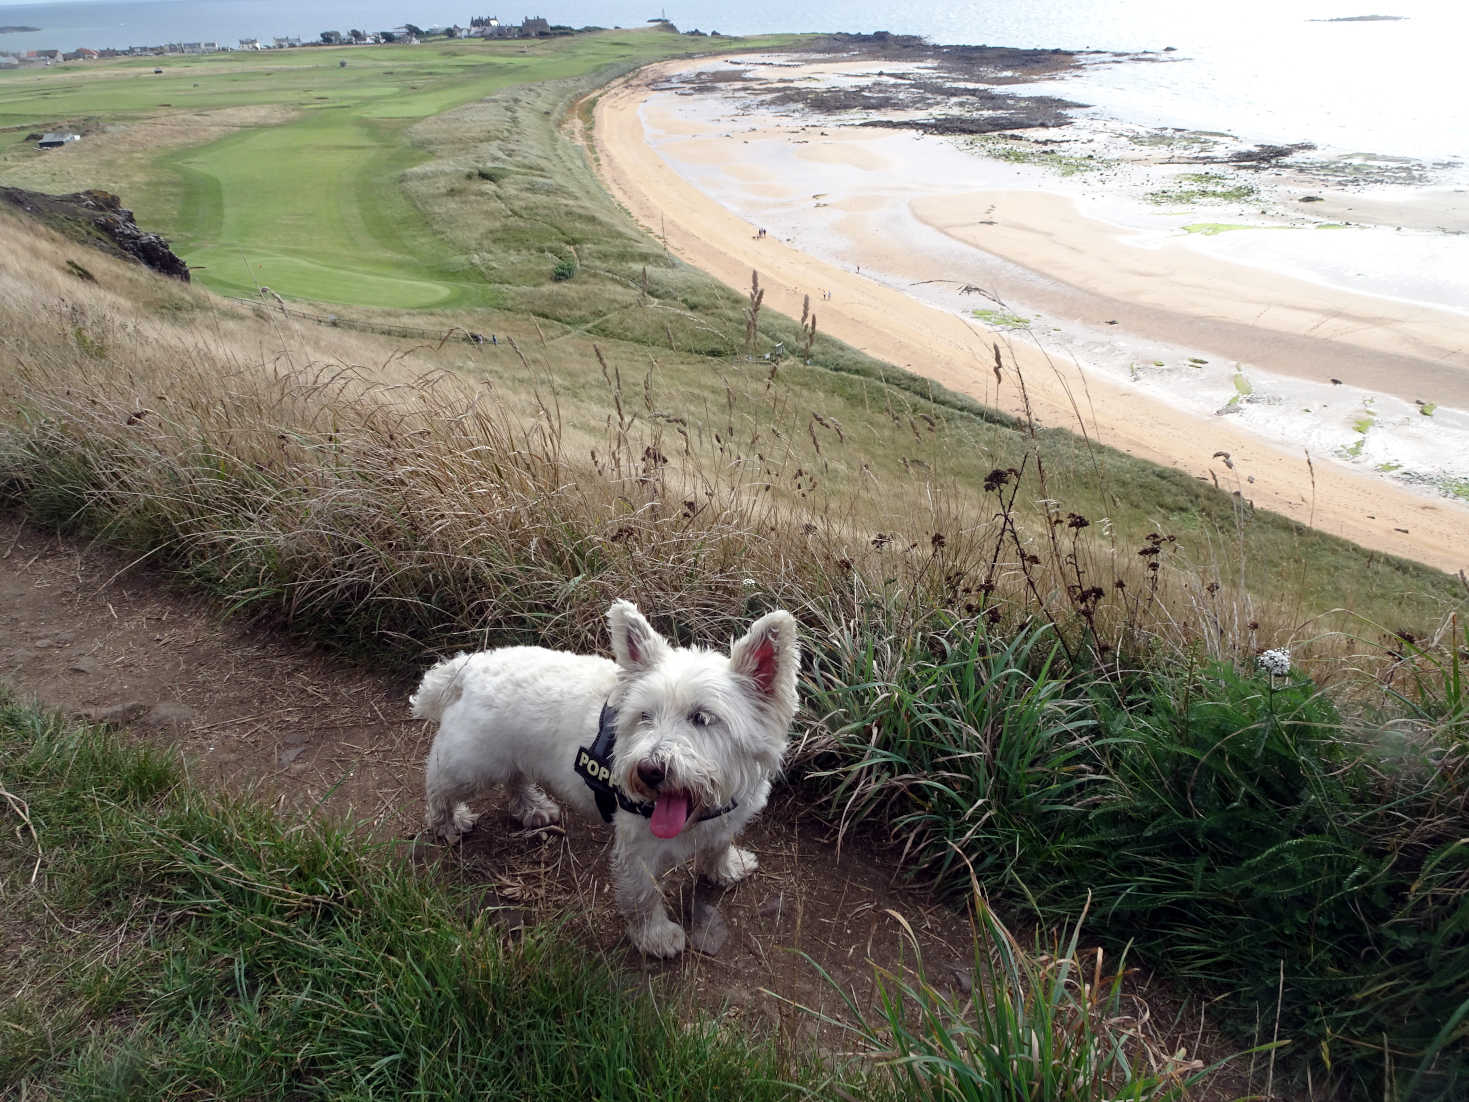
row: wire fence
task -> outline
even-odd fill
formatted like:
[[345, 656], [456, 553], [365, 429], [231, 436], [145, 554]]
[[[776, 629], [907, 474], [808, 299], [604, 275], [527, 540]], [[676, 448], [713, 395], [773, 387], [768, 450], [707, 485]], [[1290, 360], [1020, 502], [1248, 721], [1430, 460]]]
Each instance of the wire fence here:
[[261, 296], [253, 298], [226, 296], [228, 300], [252, 309], [317, 324], [409, 339], [421, 339], [442, 344], [452, 340], [477, 345], [498, 344], [498, 338], [493, 334], [485, 334], [457, 326], [430, 329], [405, 325], [372, 321], [300, 309], [289, 305], [274, 292], [266, 291]]

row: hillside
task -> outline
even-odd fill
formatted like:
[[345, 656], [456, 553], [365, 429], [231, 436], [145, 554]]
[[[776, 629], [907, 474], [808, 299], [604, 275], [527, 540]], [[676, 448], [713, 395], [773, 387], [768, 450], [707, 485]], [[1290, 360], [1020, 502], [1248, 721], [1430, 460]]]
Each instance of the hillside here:
[[[602, 614], [612, 597], [633, 597], [677, 640], [718, 642], [751, 614], [779, 605], [798, 613], [811, 655], [792, 787], [765, 845], [791, 854], [792, 879], [829, 859], [803, 846], [814, 822], [891, 863], [938, 898], [983, 891], [1055, 929], [1075, 922], [1203, 998], [1220, 999], [1241, 1048], [1271, 1015], [1294, 1044], [1285, 1074], [1350, 1094], [1451, 1085], [1464, 1075], [1463, 869], [1465, 588], [1459, 579], [1322, 536], [1181, 475], [988, 410], [762, 309], [757, 272], [745, 301], [670, 257], [607, 198], [565, 125], [588, 122], [583, 96], [655, 52], [616, 37], [540, 45], [499, 72], [471, 47], [447, 47], [416, 98], [370, 97], [376, 120], [391, 102], [407, 121], [353, 123], [379, 143], [339, 170], [373, 187], [319, 218], [302, 252], [260, 229], [281, 195], [253, 190], [243, 145], [286, 142], [309, 158], [322, 112], [300, 102], [320, 74], [293, 73], [286, 88], [235, 66], [184, 74], [170, 92], [198, 98], [203, 122], [167, 149], [138, 142], [168, 117], [121, 99], [113, 142], [64, 163], [0, 159], [4, 180], [117, 172], [192, 264], [216, 231], [247, 259], [209, 265], [187, 286], [0, 212], [0, 348], [7, 413], [0, 430], [0, 496], [15, 513], [146, 562], [221, 609], [333, 650], [400, 691], [434, 653], [514, 641], [602, 650]], [[353, 781], [353, 808], [396, 823], [422, 736], [377, 717], [392, 743], [381, 786]], [[316, 766], [323, 732], [301, 697], [287, 703], [308, 743], [243, 734], [242, 774]], [[213, 188], [232, 196], [204, 227], [179, 213]], [[1254, 665], [1262, 649], [1290, 648], [1295, 668], [1279, 681]], [[736, 920], [764, 930], [766, 896], [737, 898]], [[49, 90], [79, 110], [90, 91], [64, 74]], [[841, 910], [839, 879], [813, 889], [816, 910]], [[46, 672], [51, 656], [32, 642], [25, 676]], [[886, 882], [863, 881], [876, 923]], [[377, 241], [396, 259], [355, 267]], [[81, 605], [72, 645], [101, 607]], [[544, 869], [542, 842], [516, 853]], [[425, 297], [390, 309], [409, 282]], [[348, 222], [363, 235], [335, 251]], [[356, 708], [342, 730], [373, 724]], [[209, 741], [184, 739], [198, 761]]]

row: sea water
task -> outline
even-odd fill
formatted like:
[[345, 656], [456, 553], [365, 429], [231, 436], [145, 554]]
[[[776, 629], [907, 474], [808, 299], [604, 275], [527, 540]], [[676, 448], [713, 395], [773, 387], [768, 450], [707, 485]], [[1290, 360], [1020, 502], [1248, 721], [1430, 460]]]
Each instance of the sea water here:
[[62, 3], [0, 4], [0, 25], [34, 25], [39, 31], [0, 35], [0, 50], [99, 48], [210, 40], [233, 46], [240, 38], [290, 36], [315, 41], [322, 31], [467, 24], [474, 15], [494, 15], [509, 23], [537, 14], [556, 24], [637, 27], [664, 15], [681, 28], [740, 35], [776, 31], [891, 31], [925, 36], [936, 42], [1108, 51], [1157, 51], [1158, 64], [1094, 65], [1067, 80], [1067, 94], [1137, 123], [1229, 132], [1263, 142], [1311, 141], [1331, 148], [1421, 159], [1469, 160], [1469, 99], [1456, 91], [1469, 24], [1469, 5], [1459, 0], [1373, 0], [1391, 20], [1340, 21], [1378, 11], [1349, 0], [1236, 0], [1228, 5], [1156, 0], [958, 0], [924, 5], [902, 0], [742, 0], [738, 5], [715, 0], [541, 0], [521, 11], [454, 0], [77, 0]]

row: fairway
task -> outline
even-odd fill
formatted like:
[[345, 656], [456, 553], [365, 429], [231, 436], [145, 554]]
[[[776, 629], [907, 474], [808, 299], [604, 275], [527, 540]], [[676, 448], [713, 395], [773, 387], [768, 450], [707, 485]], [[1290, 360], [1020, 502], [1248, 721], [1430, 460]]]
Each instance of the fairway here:
[[227, 294], [250, 294], [265, 285], [288, 297], [385, 308], [441, 308], [479, 305], [485, 297], [485, 283], [471, 272], [453, 270], [444, 243], [433, 237], [397, 185], [399, 175], [419, 158], [401, 140], [402, 127], [370, 123], [345, 110], [311, 112], [287, 126], [245, 131], [199, 149], [180, 152], [164, 159], [181, 184], [175, 242], [209, 287]]
[[[0, 124], [13, 139], [0, 142], [0, 182], [60, 191], [96, 187], [118, 190], [147, 226], [165, 233], [205, 286], [228, 295], [254, 295], [262, 285], [287, 298], [386, 309], [459, 309], [495, 305], [496, 293], [441, 219], [434, 228], [404, 192], [402, 175], [431, 156], [413, 142], [413, 124], [519, 84], [578, 77], [705, 49], [707, 40], [642, 30], [533, 40], [326, 48], [126, 61], [7, 74], [0, 81]], [[163, 116], [183, 135], [175, 148], [131, 152], [132, 170], [122, 171], [116, 150], [134, 125]], [[224, 110], [266, 106], [290, 113], [284, 122], [240, 129], [208, 141], [210, 121]], [[28, 129], [87, 128], [85, 140], [56, 157], [19, 140]], [[199, 142], [187, 141], [190, 120], [197, 120]], [[475, 210], [466, 203], [464, 223], [475, 223]]]

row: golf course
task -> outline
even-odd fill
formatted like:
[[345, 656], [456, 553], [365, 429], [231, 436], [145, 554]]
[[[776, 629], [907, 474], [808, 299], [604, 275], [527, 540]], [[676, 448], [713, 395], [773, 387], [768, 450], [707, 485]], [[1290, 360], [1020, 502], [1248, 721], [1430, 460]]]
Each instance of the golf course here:
[[[464, 209], [423, 209], [409, 184], [415, 170], [436, 159], [435, 143], [416, 129], [421, 123], [514, 86], [586, 81], [595, 84], [638, 65], [705, 46], [673, 34], [642, 31], [522, 41], [456, 42], [255, 52], [110, 62], [103, 67], [0, 74], [0, 132], [20, 136], [34, 129], [70, 125], [87, 132], [65, 158], [50, 157], [27, 142], [4, 143], [0, 172], [9, 183], [59, 192], [99, 186], [123, 194], [142, 222], [164, 232], [198, 272], [198, 281], [224, 295], [252, 295], [263, 284], [286, 298], [374, 308], [468, 310], [490, 304], [495, 294], [466, 251], [458, 226], [477, 221], [474, 197], [464, 195]], [[223, 114], [228, 134], [209, 140]]]

